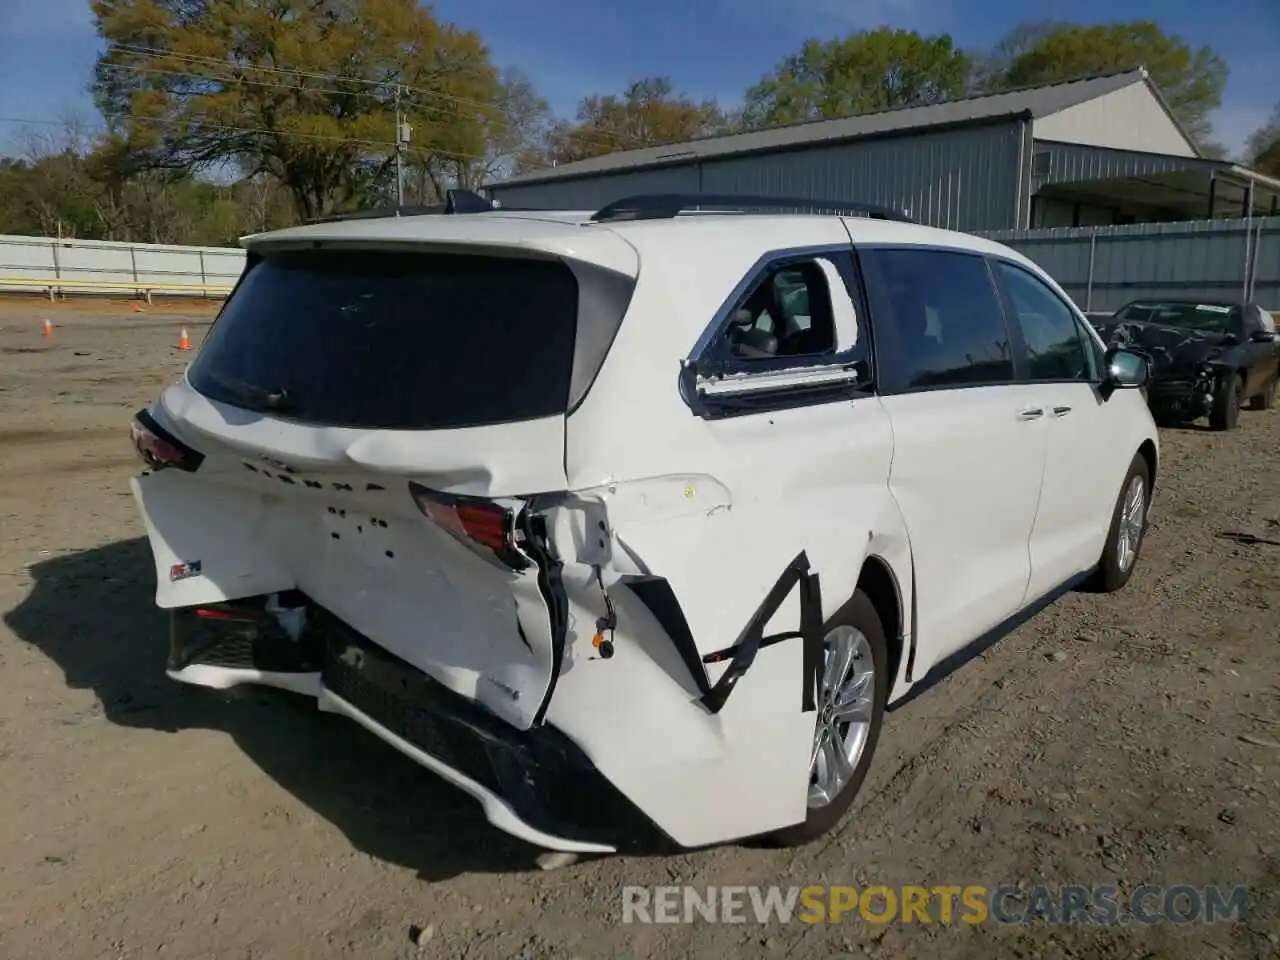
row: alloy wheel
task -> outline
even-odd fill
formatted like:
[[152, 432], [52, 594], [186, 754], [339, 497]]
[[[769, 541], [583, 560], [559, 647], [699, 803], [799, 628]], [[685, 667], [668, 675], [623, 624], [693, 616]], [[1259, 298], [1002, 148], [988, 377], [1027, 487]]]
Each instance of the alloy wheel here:
[[812, 809], [826, 806], [838, 797], [854, 774], [870, 733], [875, 695], [875, 668], [870, 645], [865, 635], [854, 627], [841, 625], [834, 628], [824, 637], [825, 659], [817, 706], [817, 716], [811, 759], [808, 805]]

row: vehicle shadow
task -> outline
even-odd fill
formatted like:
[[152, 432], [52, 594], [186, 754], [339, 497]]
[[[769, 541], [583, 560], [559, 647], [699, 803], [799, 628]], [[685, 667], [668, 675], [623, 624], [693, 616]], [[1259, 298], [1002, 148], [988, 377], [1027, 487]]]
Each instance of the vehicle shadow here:
[[1205, 420], [1185, 421], [1163, 418], [1155, 420], [1159, 429], [1174, 432], [1219, 433]]
[[62, 669], [69, 688], [94, 690], [109, 721], [123, 726], [170, 732], [206, 728], [227, 733], [263, 771], [317, 814], [337, 826], [357, 849], [371, 856], [416, 870], [421, 880], [442, 880], [467, 872], [494, 873], [535, 869], [538, 850], [491, 827], [473, 801], [345, 718], [318, 712], [307, 699], [269, 690], [218, 692], [173, 682], [163, 673], [167, 646], [167, 617], [154, 606], [154, 567], [145, 537], [45, 560], [31, 568], [34, 583], [26, 598], [2, 618], [19, 639], [39, 649]]

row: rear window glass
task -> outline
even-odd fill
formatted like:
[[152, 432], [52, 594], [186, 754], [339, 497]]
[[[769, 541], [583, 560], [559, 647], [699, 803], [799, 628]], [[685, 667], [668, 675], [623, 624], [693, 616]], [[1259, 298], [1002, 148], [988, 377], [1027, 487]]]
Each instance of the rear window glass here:
[[292, 419], [324, 425], [390, 429], [456, 428], [525, 420], [566, 412], [568, 404], [576, 331], [578, 291], [574, 272], [558, 261], [423, 252], [331, 249], [272, 253], [251, 267], [211, 329], [188, 376], [195, 389], [211, 399]]

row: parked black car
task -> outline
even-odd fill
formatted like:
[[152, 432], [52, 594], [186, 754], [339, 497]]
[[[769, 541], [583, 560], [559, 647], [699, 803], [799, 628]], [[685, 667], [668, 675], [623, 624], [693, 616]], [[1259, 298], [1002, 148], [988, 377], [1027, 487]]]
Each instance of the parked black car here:
[[1235, 429], [1241, 407], [1247, 402], [1253, 409], [1268, 409], [1274, 405], [1280, 373], [1280, 345], [1273, 316], [1255, 302], [1156, 299], [1132, 301], [1108, 318], [1090, 318], [1106, 343], [1147, 355], [1150, 367], [1148, 402], [1156, 419], [1168, 423], [1185, 423], [1207, 415], [1214, 430]]

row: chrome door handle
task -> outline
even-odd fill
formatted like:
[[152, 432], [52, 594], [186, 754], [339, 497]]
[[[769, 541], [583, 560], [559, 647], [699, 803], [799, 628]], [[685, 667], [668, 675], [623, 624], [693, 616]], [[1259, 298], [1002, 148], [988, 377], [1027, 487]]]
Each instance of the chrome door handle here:
[[1018, 412], [1017, 416], [1019, 420], [1027, 421], [1039, 419], [1044, 413], [1043, 408], [1037, 407], [1023, 409]]
[[1059, 405], [1052, 408], [1053, 415], [1056, 417], [1061, 417], [1070, 413], [1072, 409], [1070, 406], [1064, 405]]

